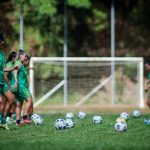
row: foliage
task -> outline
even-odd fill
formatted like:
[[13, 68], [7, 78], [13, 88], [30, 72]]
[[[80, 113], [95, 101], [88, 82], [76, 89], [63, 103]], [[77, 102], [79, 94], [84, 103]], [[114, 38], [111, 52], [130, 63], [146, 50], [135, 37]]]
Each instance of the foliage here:
[[93, 9], [94, 19], [94, 25], [95, 23], [94, 30], [97, 31], [101, 31], [107, 28], [108, 24], [106, 20], [107, 18], [107, 14], [102, 11], [97, 9]]
[[[58, 66], [54, 66], [56, 67], [49, 65], [51, 64], [42, 64], [35, 66], [39, 68], [35, 68], [36, 70], [40, 70], [39, 71], [37, 75], [38, 77], [38, 81], [39, 79], [48, 80], [50, 78], [56, 77], [60, 79], [64, 78], [63, 77], [63, 67]], [[39, 76], [40, 75], [42, 76]]]
[[[6, 39], [12, 48], [17, 49], [19, 48], [19, 39], [20, 25], [19, 27], [20, 10], [22, 9], [24, 17], [24, 47], [31, 55], [36, 56], [63, 56], [64, 30], [64, 3], [66, 2], [67, 7], [68, 33], [68, 56], [110, 56], [110, 1], [84, 0], [16, 0], [6, 0], [1, 2], [0, 6], [0, 10], [1, 21], [0, 28], [5, 34]], [[116, 54], [118, 56], [125, 56], [127, 51], [132, 51], [134, 56], [147, 55], [147, 50], [149, 50], [149, 45], [148, 41], [150, 40], [149, 33], [150, 22], [149, 19], [150, 12], [148, 7], [150, 3], [150, 0], [140, 0], [126, 1], [118, 0], [115, 1], [116, 37], [116, 49], [118, 50]], [[140, 52], [144, 48], [146, 52]]]
[[90, 0], [68, 0], [67, 3], [68, 1], [68, 5], [73, 6], [78, 8], [83, 7], [84, 8], [88, 8], [92, 5], [91, 4]]

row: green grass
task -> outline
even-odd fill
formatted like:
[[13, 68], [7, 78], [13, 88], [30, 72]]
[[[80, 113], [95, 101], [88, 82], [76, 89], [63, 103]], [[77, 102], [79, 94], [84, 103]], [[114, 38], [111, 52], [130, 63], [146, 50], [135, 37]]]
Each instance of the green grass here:
[[127, 132], [119, 133], [114, 130], [114, 122], [118, 115], [119, 114], [102, 114], [103, 120], [104, 120], [102, 124], [93, 124], [91, 120], [94, 114], [88, 114], [86, 119], [82, 120], [75, 118], [75, 127], [71, 129], [62, 130], [58, 130], [54, 128], [54, 123], [57, 118], [64, 118], [65, 114], [52, 114], [48, 115], [42, 115], [44, 119], [44, 126], [27, 125], [20, 127], [16, 127], [15, 124], [10, 124], [10, 131], [0, 130], [0, 150], [56, 150], [54, 149], [61, 150], [104, 150], [122, 150], [120, 149], [126, 150], [130, 149], [134, 150], [138, 150], [142, 149], [143, 150], [150, 149], [150, 125], [145, 125], [143, 122], [144, 118], [149, 118], [150, 116], [147, 114], [143, 115], [139, 118], [135, 119], [130, 117], [128, 121], [128, 128]]

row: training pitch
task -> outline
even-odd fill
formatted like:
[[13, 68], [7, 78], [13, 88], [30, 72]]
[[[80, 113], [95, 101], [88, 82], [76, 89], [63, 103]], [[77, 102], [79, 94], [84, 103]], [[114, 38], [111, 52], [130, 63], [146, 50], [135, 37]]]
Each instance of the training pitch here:
[[74, 118], [75, 124], [74, 128], [62, 130], [55, 129], [54, 124], [55, 120], [59, 118], [65, 118], [65, 114], [58, 114], [40, 115], [44, 118], [44, 123], [42, 126], [28, 125], [17, 127], [14, 123], [10, 124], [10, 130], [6, 131], [1, 129], [0, 132], [0, 150], [58, 150], [114, 150], [119, 150], [123, 149], [124, 150], [128, 149], [137, 150], [150, 150], [150, 125], [145, 125], [143, 121], [146, 119], [150, 118], [150, 114], [144, 114], [139, 118], [134, 118], [130, 116], [128, 122], [127, 121], [128, 127], [128, 131], [120, 133], [115, 131], [114, 127], [116, 118], [120, 115], [118, 114], [108, 114], [104, 113], [100, 114], [103, 118], [103, 124], [92, 124], [92, 118], [94, 114], [87, 114], [86, 118], [80, 121], [77, 117], [76, 113]]

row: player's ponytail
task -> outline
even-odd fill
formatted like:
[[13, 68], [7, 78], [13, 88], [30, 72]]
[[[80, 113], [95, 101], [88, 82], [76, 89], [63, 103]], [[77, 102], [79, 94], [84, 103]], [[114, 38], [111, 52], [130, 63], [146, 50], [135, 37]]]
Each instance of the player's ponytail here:
[[8, 57], [6, 61], [6, 63], [7, 63], [13, 59], [11, 58], [16, 58], [16, 52], [15, 51], [11, 51], [11, 52]]
[[0, 33], [0, 43], [5, 42], [4, 38], [2, 33]]

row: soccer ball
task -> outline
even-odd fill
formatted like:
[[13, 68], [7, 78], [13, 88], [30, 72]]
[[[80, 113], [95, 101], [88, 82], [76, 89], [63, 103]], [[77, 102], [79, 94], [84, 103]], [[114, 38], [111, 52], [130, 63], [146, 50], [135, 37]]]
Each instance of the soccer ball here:
[[43, 118], [42, 117], [38, 115], [39, 116], [36, 116], [33, 120], [34, 124], [37, 125], [42, 125], [43, 123]]
[[93, 123], [98, 124], [102, 123], [103, 120], [101, 116], [97, 115], [93, 116], [93, 120], [92, 118]]
[[57, 119], [55, 122], [55, 128], [60, 129], [65, 129], [66, 125], [66, 123], [64, 119]]
[[39, 115], [37, 114], [33, 114], [31, 117], [32, 121], [33, 120], [39, 117]]
[[138, 110], [134, 110], [132, 114], [133, 116], [133, 117], [137, 118], [141, 116], [141, 112]]
[[122, 122], [126, 123], [126, 119], [124, 118], [119, 117], [119, 118], [116, 119], [116, 123], [122, 123]]
[[79, 112], [77, 116], [79, 119], [84, 119], [86, 117], [86, 113], [84, 112]]
[[73, 128], [75, 124], [71, 119], [66, 119], [66, 128], [68, 129], [69, 128]]
[[129, 114], [125, 112], [122, 112], [120, 115], [120, 117], [125, 119], [128, 120], [129, 116]]
[[74, 117], [73, 113], [69, 112], [70, 113], [66, 113], [66, 119], [73, 119]]
[[121, 123], [116, 123], [115, 126], [115, 130], [119, 132], [123, 132], [127, 130], [127, 124], [123, 122], [119, 122]]

